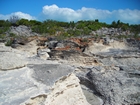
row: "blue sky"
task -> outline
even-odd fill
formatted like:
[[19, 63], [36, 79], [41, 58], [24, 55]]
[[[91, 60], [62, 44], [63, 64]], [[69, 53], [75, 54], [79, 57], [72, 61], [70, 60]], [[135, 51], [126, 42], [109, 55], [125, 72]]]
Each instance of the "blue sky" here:
[[123, 22], [133, 24], [140, 24], [140, 0], [66, 0], [68, 1], [64, 0], [0, 0], [0, 19], [7, 19], [12, 15], [16, 15], [20, 17], [21, 18], [25, 18], [31, 20], [29, 19], [34, 19], [42, 21], [42, 20], [51, 19], [63, 21], [68, 21], [89, 20], [99, 19], [99, 21], [110, 23], [114, 20], [116, 20], [114, 21], [120, 20]]

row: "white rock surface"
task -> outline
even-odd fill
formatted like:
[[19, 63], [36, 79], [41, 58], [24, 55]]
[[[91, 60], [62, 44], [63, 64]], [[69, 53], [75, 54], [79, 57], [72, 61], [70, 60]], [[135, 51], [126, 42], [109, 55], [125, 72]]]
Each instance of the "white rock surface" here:
[[20, 36], [28, 36], [39, 35], [36, 33], [32, 32], [32, 31], [29, 27], [22, 25], [21, 25], [17, 27], [13, 27], [13, 25], [10, 29], [10, 33], [13, 33]]
[[19, 68], [26, 66], [27, 62], [26, 62], [24, 57], [22, 53], [20, 53], [20, 51], [15, 50], [10, 47], [7, 47], [3, 45], [5, 44], [0, 44], [0, 70], [9, 70]]
[[12, 52], [0, 52], [0, 70], [7, 70], [19, 68], [26, 66], [27, 63], [26, 62], [23, 58], [21, 58], [20, 54], [16, 54]]
[[102, 42], [98, 43], [94, 42], [90, 45], [88, 45], [90, 46], [86, 48], [85, 51], [86, 54], [92, 54], [90, 53], [95, 54], [106, 52], [117, 52], [115, 51], [119, 52], [121, 50], [134, 50], [137, 48], [130, 47], [124, 42], [114, 41], [112, 42], [110, 42], [109, 45], [104, 45]]
[[[59, 79], [51, 89], [50, 93], [47, 95], [42, 95], [42, 96], [40, 95], [34, 98], [32, 98], [26, 102], [26, 104], [37, 105], [43, 105], [41, 104], [46, 105], [90, 105], [86, 100], [85, 96], [84, 96], [79, 83], [80, 82], [78, 78], [73, 74], [70, 74], [70, 75], [62, 77], [63, 78]], [[38, 103], [39, 102], [41, 103]]]
[[50, 57], [48, 53], [49, 51], [50, 53], [50, 49], [39, 49], [37, 52], [38, 57], [39, 57], [44, 60], [48, 59]]
[[20, 103], [21, 103], [28, 99], [32, 96], [36, 94], [39, 94], [43, 88], [45, 86], [40, 83], [38, 83], [33, 79], [31, 78], [32, 70], [26, 67], [20, 69], [18, 69], [7, 71], [0, 71], [0, 105], [20, 105]]
[[[74, 104], [79, 105], [89, 105], [83, 93], [79, 83], [79, 79], [73, 74], [71, 74], [73, 71], [73, 67], [66, 65], [62, 65], [57, 62], [52, 61], [44, 62], [44, 60], [39, 59], [36, 57], [31, 57], [25, 58], [28, 56], [24, 56], [24, 52], [28, 51], [32, 44], [33, 44], [34, 47], [34, 42], [31, 42], [31, 43], [26, 50], [27, 46], [26, 47], [19, 50], [13, 49], [14, 48], [4, 46], [4, 44], [0, 44], [0, 69], [3, 71], [0, 71], [0, 105], [29, 105], [27, 104], [34, 105], [70, 105]], [[25, 60], [28, 61], [28, 66], [27, 63]], [[34, 51], [37, 49], [35, 48], [36, 49], [32, 51]], [[23, 50], [25, 49], [26, 51]]]
[[37, 54], [37, 50], [39, 47], [38, 45], [37, 47], [37, 42], [38, 41], [34, 40], [30, 42], [25, 45], [18, 46], [16, 49], [17, 49], [28, 54], [28, 57], [33, 56]]
[[[127, 46], [124, 42], [120, 42], [114, 41], [109, 43], [109, 45], [105, 45], [101, 43], [94, 43], [85, 50], [87, 54], [92, 53], [93, 57], [85, 54], [74, 53], [72, 52], [58, 53], [58, 57], [62, 56], [65, 60], [57, 60], [53, 61], [49, 60], [43, 60], [37, 57], [37, 50], [38, 46], [36, 41], [33, 41], [17, 49], [13, 49], [9, 47], [5, 47], [4, 44], [0, 44], [0, 101], [0, 105], [89, 105], [89, 103], [92, 105], [99, 105], [106, 104], [104, 105], [117, 104], [138, 104], [139, 102], [140, 88], [139, 90], [140, 82], [140, 71], [139, 73], [140, 67], [139, 65], [140, 61], [140, 52], [135, 52], [135, 48]], [[45, 55], [48, 50], [40, 50], [40, 54]], [[29, 54], [29, 57], [23, 54]], [[25, 60], [28, 61], [27, 66]]]

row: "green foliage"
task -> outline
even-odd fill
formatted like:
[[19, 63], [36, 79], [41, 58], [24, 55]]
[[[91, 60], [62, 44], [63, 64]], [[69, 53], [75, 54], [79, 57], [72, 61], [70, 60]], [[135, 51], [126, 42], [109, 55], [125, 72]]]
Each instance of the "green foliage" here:
[[97, 19], [95, 19], [95, 22], [99, 22], [99, 20]]
[[8, 30], [10, 28], [8, 27], [0, 27], [0, 34], [2, 34]]
[[136, 38], [140, 38], [140, 37], [137, 33], [136, 35], [135, 33], [134, 38], [138, 39]]
[[[57, 35], [63, 39], [63, 38], [68, 37], [83, 35], [88, 35], [93, 31], [95, 31], [103, 27], [104, 27], [111, 28], [109, 27], [116, 28], [120, 28], [124, 31], [129, 30], [135, 34], [133, 37], [139, 37], [137, 36], [140, 32], [140, 24], [136, 25], [129, 25], [128, 23], [124, 23], [119, 20], [118, 21], [114, 21], [110, 24], [108, 24], [101, 22], [100, 23], [98, 19], [92, 20], [86, 20], [88, 21], [83, 20], [76, 22], [72, 21], [68, 22], [64, 22], [53, 20], [46, 20], [42, 22], [35, 20], [19, 19], [13, 24], [7, 20], [0, 20], [0, 37], [4, 38], [6, 36], [3, 36], [7, 30], [8, 30], [10, 26], [15, 25], [13, 26], [25, 25], [31, 28], [33, 32], [39, 33], [40, 34], [44, 36], [48, 35], [52, 35], [56, 36]], [[10, 37], [18, 37], [12, 33], [10, 33]], [[125, 36], [118, 36], [118, 38], [127, 37]], [[104, 37], [102, 36], [94, 36], [97, 37]], [[17, 19], [16, 17], [13, 17], [13, 19]]]
[[7, 21], [3, 20], [0, 20], [0, 27], [8, 27], [12, 24], [10, 22], [6, 20]]
[[21, 19], [15, 23], [17, 23], [17, 25], [23, 25], [30, 26], [30, 22], [26, 19]]
[[116, 37], [119, 39], [121, 39], [125, 38], [125, 39], [129, 37], [125, 35], [120, 35]]
[[140, 33], [140, 24], [136, 25], [130, 25], [130, 30], [136, 34]]
[[11, 37], [15, 38], [16, 36], [16, 34], [12, 33], [11, 34], [10, 32], [9, 37]]
[[0, 39], [2, 39], [6, 38], [6, 34], [0, 34]]
[[5, 44], [5, 46], [11, 46], [12, 44], [12, 40], [10, 38]]
[[6, 20], [7, 21], [3, 20], [0, 20], [0, 34], [2, 34], [6, 32], [9, 28], [11, 25], [11, 23], [10, 22]]

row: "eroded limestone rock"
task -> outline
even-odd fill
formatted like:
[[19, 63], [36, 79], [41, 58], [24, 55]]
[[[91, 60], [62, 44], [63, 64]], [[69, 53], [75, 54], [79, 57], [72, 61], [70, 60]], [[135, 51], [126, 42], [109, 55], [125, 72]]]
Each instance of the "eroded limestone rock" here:
[[63, 77], [56, 81], [55, 85], [52, 87], [50, 92], [46, 95], [42, 94], [30, 99], [26, 102], [26, 104], [33, 105], [43, 105], [41, 104], [46, 105], [90, 105], [86, 100], [86, 99], [83, 93], [79, 83], [79, 79], [73, 74], [69, 74], [69, 75]]
[[0, 47], [0, 70], [8, 70], [20, 68], [26, 66], [27, 63], [21, 53], [16, 50], [14, 50], [10, 47], [7, 47], [3, 44], [1, 44]]
[[85, 97], [82, 92], [79, 82], [79, 80], [73, 73], [72, 75], [73, 68], [69, 67], [71, 66], [67, 66], [56, 64], [45, 64], [43, 65], [39, 64], [37, 65], [29, 65], [29, 68], [27, 67], [22, 68], [13, 70], [14, 71], [0, 71], [0, 97], [0, 104], [3, 105], [7, 104], [10, 105], [29, 105], [27, 104], [34, 105], [61, 105], [71, 105], [77, 103], [75, 104], [85, 105], [89, 105]]

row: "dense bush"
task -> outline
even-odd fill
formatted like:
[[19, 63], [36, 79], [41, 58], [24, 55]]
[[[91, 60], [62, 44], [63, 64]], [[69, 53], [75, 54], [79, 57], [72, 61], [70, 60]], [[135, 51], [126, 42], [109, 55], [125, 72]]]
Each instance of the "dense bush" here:
[[[16, 17], [12, 17], [10, 20], [12, 21], [6, 20], [0, 20], [0, 34], [3, 34], [8, 30], [10, 26], [15, 25], [13, 26], [25, 25], [31, 28], [33, 32], [35, 32], [44, 35], [55, 35], [56, 37], [57, 33], [58, 33], [64, 37], [78, 36], [81, 35], [88, 35], [93, 31], [95, 31], [103, 27], [106, 27], [111, 28], [109, 27], [116, 28], [120, 28], [125, 31], [125, 30], [129, 30], [135, 34], [135, 37], [138, 37], [138, 35], [140, 32], [140, 24], [136, 25], [129, 25], [128, 23], [124, 23], [119, 20], [117, 21], [118, 22], [114, 21], [110, 24], [108, 24], [100, 22], [99, 21], [98, 19], [85, 21], [83, 20], [75, 22], [74, 21], [66, 22], [51, 20], [46, 20], [42, 22], [35, 20], [19, 19]], [[0, 35], [2, 37], [4, 36]], [[14, 20], [14, 25], [13, 23]], [[122, 37], [121, 35], [120, 37]]]

